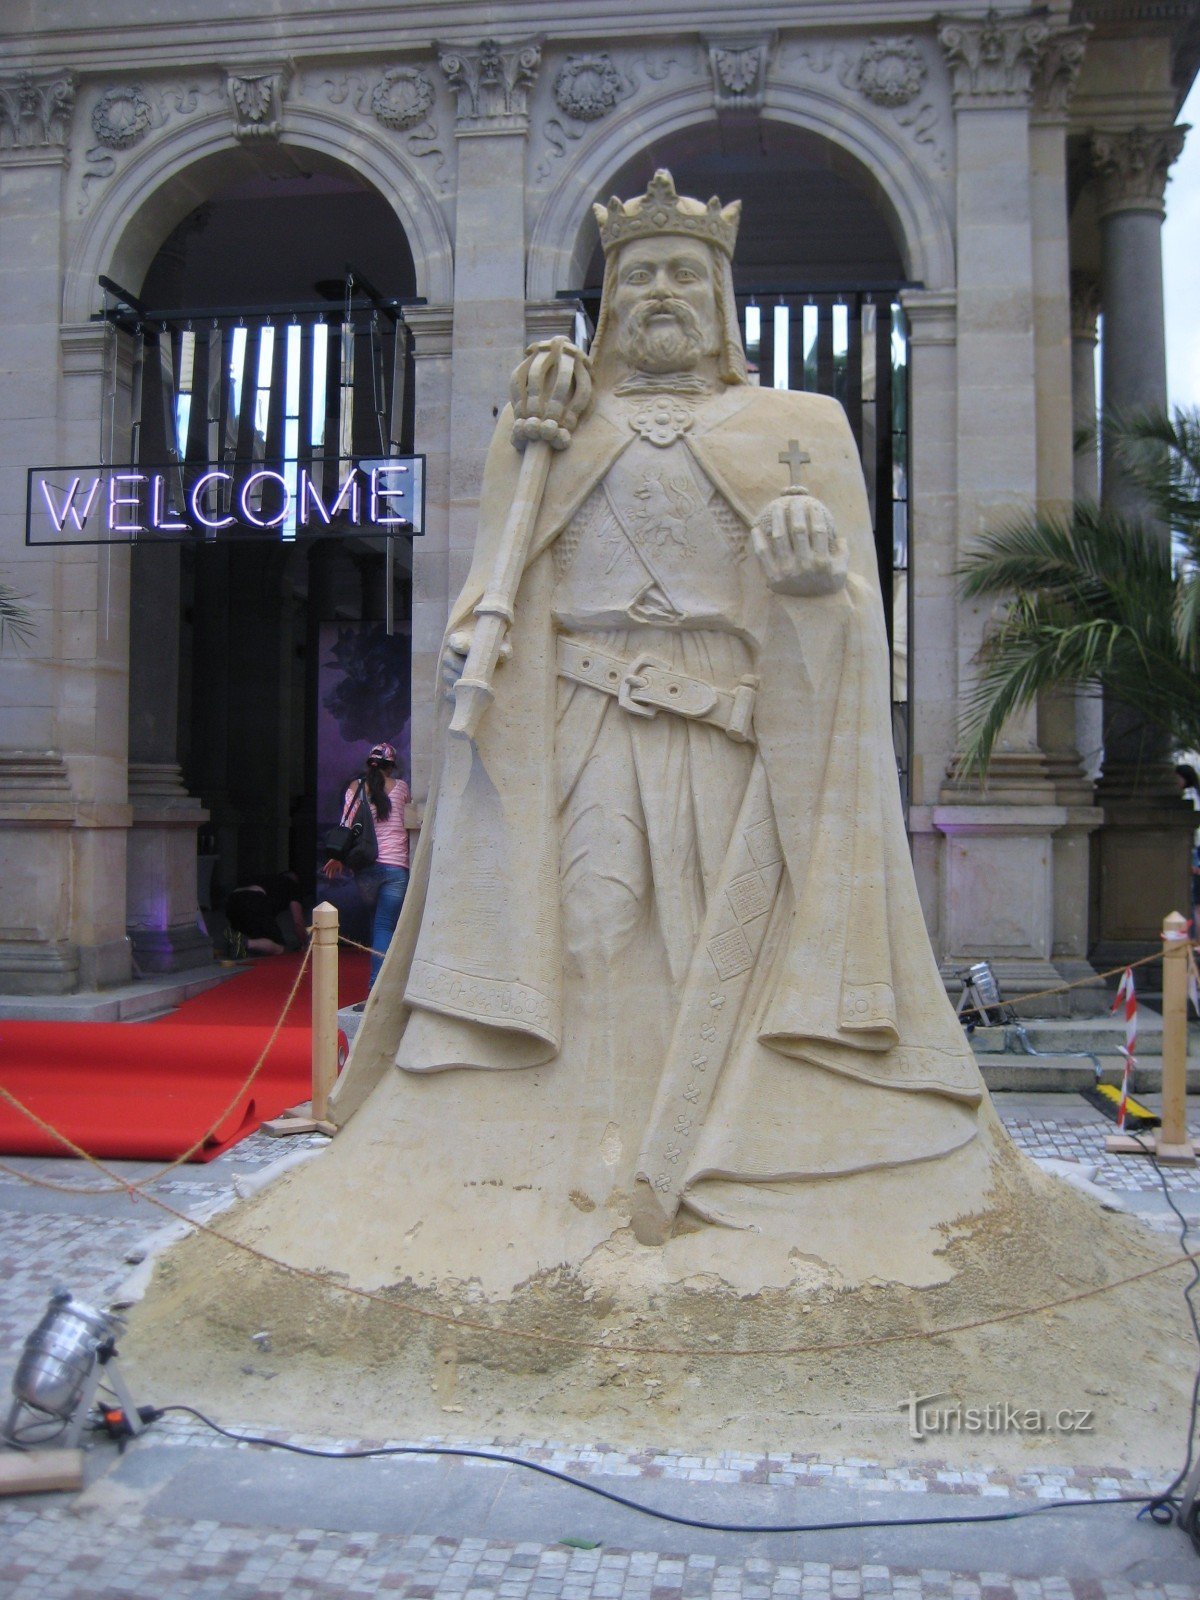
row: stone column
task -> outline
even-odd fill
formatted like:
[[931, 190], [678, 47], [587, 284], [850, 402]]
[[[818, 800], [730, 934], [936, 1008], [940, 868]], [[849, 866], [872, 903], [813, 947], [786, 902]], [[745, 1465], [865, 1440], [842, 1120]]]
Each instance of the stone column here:
[[904, 290], [900, 296], [909, 324], [910, 439], [910, 493], [913, 625], [909, 656], [910, 694], [913, 708], [910, 831], [917, 882], [927, 926], [935, 948], [941, 948], [941, 871], [944, 839], [934, 826], [933, 814], [957, 736], [957, 586], [954, 573], [958, 557], [956, 498], [957, 321], [954, 291]]
[[[1030, 114], [1034, 76], [1051, 31], [1041, 15], [989, 13], [982, 18], [943, 18], [939, 33], [951, 79], [957, 135], [957, 303], [956, 514], [959, 558], [981, 532], [1030, 509], [1039, 499], [1036, 312], [1039, 270]], [[983, 791], [950, 772], [931, 811], [933, 827], [944, 836], [938, 946], [947, 970], [980, 956], [990, 958], [1009, 993], [1052, 987], [1060, 978], [1050, 961], [1054, 940], [1053, 837], [1067, 822], [1037, 742], [1036, 715], [1031, 712], [1006, 726]], [[969, 690], [992, 604], [959, 605], [955, 686], [959, 705]]]
[[465, 580], [476, 535], [482, 468], [499, 411], [507, 400], [510, 375], [522, 356], [525, 343], [525, 151], [528, 132], [528, 96], [540, 66], [540, 47], [534, 42], [502, 44], [487, 38], [475, 49], [439, 46], [440, 65], [457, 98], [456, 134], [458, 153], [455, 237], [454, 359], [451, 383], [450, 506], [447, 561], [448, 591], [454, 596]]
[[[1075, 271], [1071, 272], [1072, 422], [1075, 439], [1086, 438], [1087, 444], [1075, 450], [1073, 461], [1073, 491], [1075, 503], [1096, 503], [1099, 499], [1099, 455], [1097, 441], [1097, 395], [1096, 374], [1097, 320], [1099, 309], [1099, 279], [1092, 273]], [[1074, 697], [1075, 717], [1075, 743], [1085, 775], [1093, 784], [1099, 775], [1102, 740], [1102, 707], [1098, 694], [1080, 692]]]
[[[1094, 958], [1107, 966], [1154, 950], [1163, 915], [1179, 907], [1188, 888], [1189, 853], [1194, 815], [1178, 797], [1166, 736], [1119, 704], [1105, 703], [1105, 758], [1098, 792], [1105, 809], [1105, 825], [1095, 837]], [[1174, 127], [1094, 133], [1092, 147], [1101, 235], [1102, 401], [1105, 414], [1116, 415], [1166, 407], [1166, 370], [1162, 280], [1161, 233], [1168, 170], [1182, 148], [1186, 128]], [[1109, 451], [1103, 453], [1101, 500], [1106, 511], [1133, 518], [1146, 516], [1144, 500]]]
[[[1082, 27], [1051, 28], [1036, 69], [1030, 132], [1032, 194], [1038, 510], [1046, 515], [1069, 515], [1075, 491], [1072, 312], [1069, 258], [1067, 139], [1068, 106], [1081, 68], [1088, 30]], [[1103, 820], [1079, 755], [1077, 704], [1083, 698], [1070, 688], [1041, 696], [1037, 708], [1037, 742], [1044, 755], [1055, 802], [1066, 809], [1066, 822], [1052, 838], [1053, 899], [1051, 955], [1057, 972], [1069, 982], [1092, 976], [1088, 962], [1090, 837]], [[1107, 1003], [1101, 990], [1083, 988], [1071, 997], [1075, 1008], [1095, 1009]]]
[[132, 814], [126, 862], [126, 923], [139, 972], [168, 972], [208, 964], [212, 955], [211, 940], [198, 919], [197, 830], [210, 816], [187, 791], [178, 762], [180, 583], [180, 547], [165, 545], [131, 552], [131, 592], [128, 785]]
[[125, 839], [129, 821], [126, 787], [127, 556], [100, 546], [27, 551], [24, 542], [24, 487], [27, 468], [96, 461], [106, 357], [102, 328], [61, 329], [64, 181], [74, 106], [73, 74], [28, 72], [0, 77], [0, 270], [5, 286], [5, 316], [0, 328], [0, 463], [5, 489], [0, 517], [0, 556], [6, 579], [27, 598], [34, 629], [30, 645], [6, 649], [0, 738], [0, 993], [59, 993], [126, 981], [132, 969], [124, 925]]

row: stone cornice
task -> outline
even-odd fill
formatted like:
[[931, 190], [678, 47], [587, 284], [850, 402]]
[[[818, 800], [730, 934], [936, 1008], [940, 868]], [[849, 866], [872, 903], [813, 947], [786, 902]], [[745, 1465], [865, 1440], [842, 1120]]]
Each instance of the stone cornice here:
[[1052, 30], [1042, 15], [1010, 14], [991, 9], [982, 17], [938, 16], [938, 37], [951, 76], [952, 96], [955, 109], [1022, 107], [1031, 103], [1035, 72]]
[[407, 306], [404, 311], [404, 320], [414, 338], [413, 355], [417, 362], [427, 358], [449, 356], [452, 351], [453, 327], [453, 305], [448, 305]]
[[1091, 143], [1092, 162], [1097, 181], [1098, 214], [1103, 217], [1124, 211], [1149, 211], [1164, 215], [1164, 195], [1170, 167], [1180, 153], [1189, 128], [1177, 124], [1163, 129], [1135, 128], [1125, 132], [1093, 132]]

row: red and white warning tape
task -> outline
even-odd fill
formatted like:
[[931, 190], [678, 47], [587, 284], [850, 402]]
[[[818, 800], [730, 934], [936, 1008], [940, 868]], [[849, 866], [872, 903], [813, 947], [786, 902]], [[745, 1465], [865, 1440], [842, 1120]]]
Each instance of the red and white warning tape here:
[[1125, 1042], [1120, 1048], [1125, 1060], [1116, 1124], [1118, 1131], [1124, 1131], [1127, 1102], [1132, 1082], [1133, 1071], [1136, 1064], [1137, 1020], [1137, 1005], [1133, 970], [1128, 966], [1122, 975], [1111, 1010], [1116, 1013], [1123, 1005], [1125, 1018]]

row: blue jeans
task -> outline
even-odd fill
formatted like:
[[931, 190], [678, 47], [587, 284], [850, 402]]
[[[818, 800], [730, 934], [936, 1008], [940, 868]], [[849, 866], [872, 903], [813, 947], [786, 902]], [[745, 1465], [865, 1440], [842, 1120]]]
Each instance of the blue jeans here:
[[358, 885], [368, 901], [374, 893], [374, 914], [371, 941], [372, 950], [379, 953], [371, 956], [369, 987], [373, 987], [398, 922], [409, 881], [409, 868], [377, 863], [357, 874]]

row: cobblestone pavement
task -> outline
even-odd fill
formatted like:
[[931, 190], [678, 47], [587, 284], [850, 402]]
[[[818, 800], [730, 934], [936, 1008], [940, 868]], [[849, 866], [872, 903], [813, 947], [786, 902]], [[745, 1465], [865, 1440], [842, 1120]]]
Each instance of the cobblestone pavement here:
[[[673, 1600], [712, 1595], [720, 1600], [865, 1600], [873, 1595], [948, 1600], [1177, 1600], [1200, 1595], [1200, 1566], [1175, 1530], [1151, 1530], [1175, 1555], [1168, 1568], [1136, 1562], [1103, 1577], [1090, 1568], [1051, 1576], [1034, 1560], [1018, 1563], [1022, 1540], [1006, 1530], [1003, 1568], [929, 1566], [902, 1560], [904, 1542], [841, 1563], [748, 1555], [745, 1538], [729, 1537], [721, 1555], [699, 1553], [663, 1525], [649, 1524], [643, 1548], [573, 1548], [555, 1540], [556, 1528], [534, 1542], [330, 1526], [317, 1501], [305, 1508], [312, 1525], [273, 1526], [247, 1515], [200, 1519], [169, 1509], [97, 1498], [94, 1484], [76, 1503], [53, 1497], [0, 1500], [0, 1597], [7, 1600], [159, 1600], [165, 1597], [254, 1597], [295, 1592], [308, 1596], [398, 1595], [424, 1600]], [[669, 1481], [689, 1495], [796, 1493], [815, 1522], [847, 1517], [869, 1497], [873, 1516], [948, 1513], [953, 1498], [980, 1512], [1058, 1499], [1090, 1500], [1151, 1493], [1158, 1484], [1135, 1468], [957, 1472], [938, 1462], [894, 1463], [787, 1453], [690, 1455], [651, 1447], [627, 1452], [526, 1439], [508, 1446], [525, 1458], [637, 1496]], [[82, 1299], [107, 1302], [160, 1230], [160, 1214], [124, 1196], [66, 1195], [28, 1185], [0, 1170], [0, 1382], [5, 1380], [52, 1287], [63, 1282]], [[1102, 1142], [1111, 1125], [1076, 1099], [1013, 1096], [997, 1102], [1016, 1143], [1037, 1159], [1075, 1162], [1104, 1189], [1135, 1198], [1160, 1186], [1150, 1163], [1105, 1156]], [[280, 1143], [255, 1135], [210, 1165], [173, 1170], [153, 1190], [186, 1211], [232, 1196], [284, 1153]], [[233, 1475], [262, 1452], [220, 1438], [190, 1418], [172, 1415], [129, 1451], [127, 1463], [205, 1458]], [[28, 1176], [93, 1188], [103, 1182], [71, 1162], [14, 1160], [7, 1165]], [[1077, 1526], [1081, 1550], [1103, 1520], [1128, 1514], [1099, 1507]], [[1175, 1171], [1170, 1182], [1185, 1201], [1200, 1193], [1200, 1174]], [[295, 1437], [330, 1448], [386, 1442]], [[153, 1168], [122, 1163], [122, 1177], [142, 1177]], [[253, 1428], [253, 1418], [223, 1419], [233, 1427]]]

